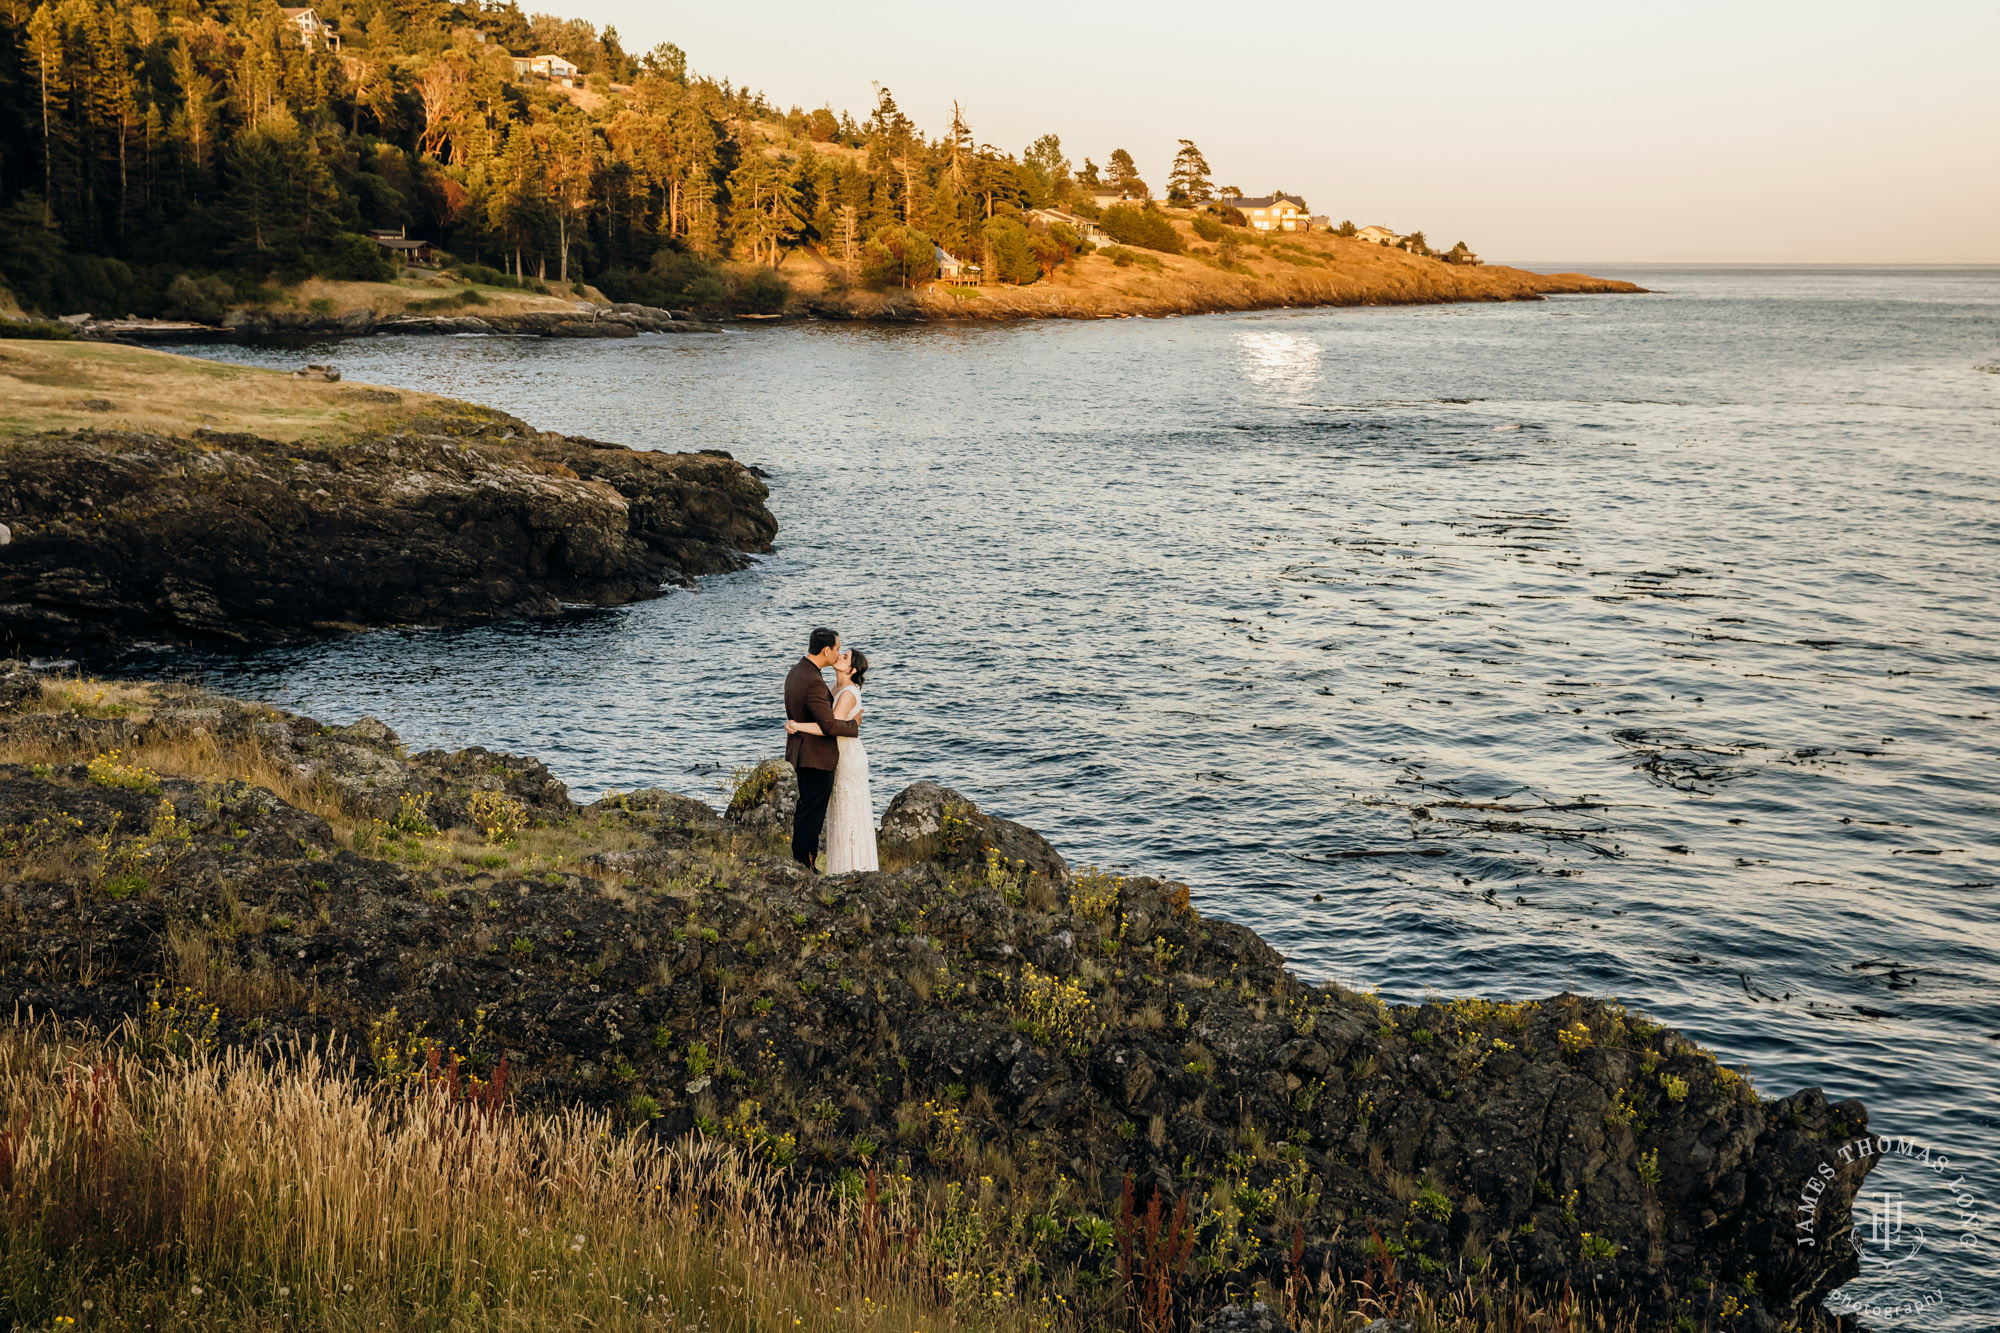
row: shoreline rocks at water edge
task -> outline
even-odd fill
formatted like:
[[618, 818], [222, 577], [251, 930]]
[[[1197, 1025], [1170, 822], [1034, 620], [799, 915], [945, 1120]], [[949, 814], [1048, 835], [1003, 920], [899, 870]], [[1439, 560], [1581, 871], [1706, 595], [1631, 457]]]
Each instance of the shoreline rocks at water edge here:
[[[1842, 1160], [1839, 1147], [1867, 1129], [1865, 1108], [1809, 1089], [1773, 1100], [1682, 1035], [1613, 1004], [1571, 993], [1518, 1002], [1465, 997], [1405, 1005], [1299, 979], [1255, 933], [1215, 916], [1180, 883], [1072, 867], [1045, 841], [939, 784], [919, 785], [891, 802], [880, 874], [813, 878], [785, 855], [777, 764], [745, 777], [727, 814], [665, 790], [617, 793], [580, 807], [539, 761], [477, 749], [409, 754], [379, 721], [336, 727], [177, 684], [79, 685], [0, 665], [0, 827], [62, 827], [77, 843], [10, 866], [0, 892], [13, 925], [0, 942], [0, 1003], [110, 1029], [166, 984], [198, 985], [222, 1010], [218, 1040], [276, 1051], [307, 1037], [365, 1041], [382, 1021], [434, 1035], [479, 1029], [478, 1061], [507, 1059], [522, 1107], [605, 1107], [637, 1133], [720, 1137], [815, 1179], [880, 1169], [1102, 1220], [1157, 1197], [1199, 1219], [1200, 1258], [1177, 1278], [1184, 1310], [1321, 1280], [1579, 1298], [1596, 1314], [1769, 1332], [1819, 1321], [1818, 1302], [1857, 1270], [1846, 1246], [1798, 1244], [1798, 1199], [1814, 1181], [1819, 1236], [1840, 1234], [1870, 1159]], [[1046, 1272], [1106, 1265], [1081, 1222], [1047, 1237]]]
[[17, 651], [109, 653], [144, 642], [256, 645], [398, 624], [463, 624], [511, 616], [548, 616], [568, 605], [612, 606], [647, 599], [702, 575], [744, 567], [753, 553], [768, 551], [777, 529], [760, 476], [724, 452], [659, 453], [537, 431], [502, 413], [462, 405], [400, 421], [391, 430], [324, 442], [276, 441], [239, 433], [197, 432], [186, 436], [114, 431], [55, 431], [0, 441], [0, 510], [13, 539], [0, 548], [0, 641]]

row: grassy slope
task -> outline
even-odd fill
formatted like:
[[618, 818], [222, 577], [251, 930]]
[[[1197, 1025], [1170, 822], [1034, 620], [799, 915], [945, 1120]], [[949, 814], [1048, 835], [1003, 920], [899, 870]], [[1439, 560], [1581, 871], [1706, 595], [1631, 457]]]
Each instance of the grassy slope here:
[[[315, 302], [328, 302], [321, 310], [335, 315], [370, 309], [378, 318], [399, 314], [464, 314], [477, 316], [539, 312], [573, 312], [585, 298], [602, 303], [607, 299], [593, 287], [586, 287], [587, 297], [580, 297], [557, 284], [553, 274], [547, 280], [553, 294], [547, 296], [514, 288], [462, 283], [441, 277], [405, 278], [392, 282], [354, 282], [315, 278], [286, 291], [289, 304], [299, 310], [313, 311]], [[453, 304], [446, 308], [424, 308], [424, 304], [461, 293], [474, 289], [486, 298], [482, 305]]]
[[1213, 246], [1194, 237], [1191, 213], [1169, 213], [1190, 251], [1183, 257], [1134, 249], [1135, 260], [1122, 268], [1100, 251], [1031, 286], [950, 289], [936, 283], [912, 292], [843, 292], [827, 285], [822, 265], [793, 258], [781, 270], [802, 299], [861, 316], [919, 312], [932, 317], [999, 318], [1185, 314], [1282, 306], [1394, 304], [1531, 299], [1534, 295], [1564, 292], [1640, 292], [1635, 285], [1576, 274], [1541, 275], [1502, 266], [1462, 267], [1320, 232], [1261, 237], [1237, 228], [1240, 260], [1234, 269], [1222, 269]]
[[329, 438], [385, 428], [416, 411], [462, 410], [454, 401], [412, 391], [383, 389], [359, 384], [298, 380], [283, 372], [225, 364], [152, 350], [99, 343], [0, 341], [0, 438], [58, 429], [122, 429], [180, 435], [194, 428], [251, 433], [279, 441]]

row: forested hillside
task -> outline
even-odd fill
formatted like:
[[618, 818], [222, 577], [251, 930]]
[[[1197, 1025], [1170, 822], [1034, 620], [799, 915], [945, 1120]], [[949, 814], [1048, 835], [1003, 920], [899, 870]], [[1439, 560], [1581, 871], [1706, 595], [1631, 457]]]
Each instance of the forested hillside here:
[[[931, 240], [986, 265], [988, 280], [1031, 282], [1068, 258], [1076, 238], [1018, 221], [1024, 209], [1065, 199], [1075, 184], [1055, 134], [1014, 155], [979, 142], [955, 109], [942, 136], [925, 135], [884, 88], [864, 121], [829, 109], [781, 109], [744, 87], [692, 74], [681, 50], [667, 43], [634, 56], [610, 27], [523, 13], [517, 3], [337, 0], [307, 18], [263, 0], [0, 0], [0, 279], [19, 303], [52, 315], [74, 310], [156, 313], [246, 296], [309, 277], [376, 279], [394, 271], [369, 231], [402, 227], [466, 263], [509, 272], [533, 285], [591, 281], [616, 298], [698, 305], [769, 305], [784, 294], [773, 268], [795, 247], [811, 244], [845, 282], [898, 285], [932, 276]], [[521, 69], [514, 56], [561, 55], [578, 73], [560, 79]]]

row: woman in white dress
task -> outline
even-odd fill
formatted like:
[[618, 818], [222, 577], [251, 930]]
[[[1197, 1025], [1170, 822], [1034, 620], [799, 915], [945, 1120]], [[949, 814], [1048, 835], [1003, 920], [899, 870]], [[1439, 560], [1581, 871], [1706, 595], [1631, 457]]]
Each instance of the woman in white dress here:
[[[826, 857], [825, 874], [844, 874], [879, 869], [867, 756], [860, 738], [838, 736], [839, 757], [822, 842]], [[865, 655], [857, 650], [844, 652], [834, 662], [837, 684], [834, 701], [834, 716], [842, 721], [860, 718], [864, 712], [861, 691], [869, 665]], [[825, 734], [817, 723], [786, 720], [787, 733]]]

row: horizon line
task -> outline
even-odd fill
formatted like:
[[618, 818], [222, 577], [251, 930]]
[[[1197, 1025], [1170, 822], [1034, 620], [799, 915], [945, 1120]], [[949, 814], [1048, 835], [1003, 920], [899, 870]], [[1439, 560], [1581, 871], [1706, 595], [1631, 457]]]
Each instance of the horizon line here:
[[1701, 267], [1890, 268], [1913, 269], [1964, 268], [2000, 268], [2000, 259], [1972, 260], [1897, 261], [1844, 259], [1832, 260], [1613, 258], [1608, 257], [1551, 259], [1502, 257], [1491, 259], [1486, 263], [1507, 266], [1568, 264]]

